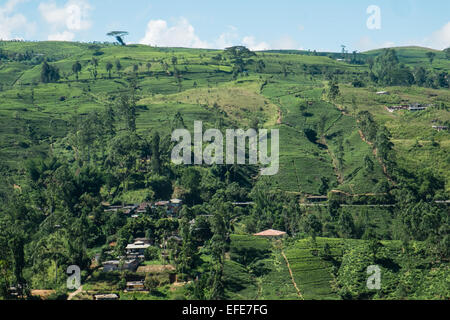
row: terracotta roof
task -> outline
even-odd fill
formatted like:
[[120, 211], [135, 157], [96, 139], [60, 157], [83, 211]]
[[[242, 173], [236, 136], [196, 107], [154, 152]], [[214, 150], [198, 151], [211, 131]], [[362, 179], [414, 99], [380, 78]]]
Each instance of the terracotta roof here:
[[271, 229], [258, 233], [254, 234], [254, 236], [281, 236], [286, 234], [286, 232]]

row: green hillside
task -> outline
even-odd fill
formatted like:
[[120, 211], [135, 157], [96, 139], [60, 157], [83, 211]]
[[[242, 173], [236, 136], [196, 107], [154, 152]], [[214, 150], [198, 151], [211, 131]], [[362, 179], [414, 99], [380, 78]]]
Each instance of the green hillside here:
[[[95, 293], [118, 293], [121, 299], [230, 299], [235, 300], [356, 299], [448, 299], [449, 251], [450, 245], [448, 205], [450, 194], [450, 95], [449, 85], [450, 61], [445, 53], [412, 46], [349, 54], [283, 50], [254, 52], [242, 47], [214, 50], [154, 47], [142, 45], [121, 46], [108, 43], [39, 42], [0, 41], [0, 199], [0, 299], [12, 297], [10, 287], [26, 284], [32, 290], [54, 290], [52, 299], [67, 298], [65, 267], [79, 264], [85, 286], [76, 299], [92, 299]], [[280, 167], [277, 175], [265, 177], [258, 173], [263, 165], [176, 165], [171, 160], [173, 130], [186, 128], [193, 134], [195, 121], [203, 121], [203, 130], [219, 129], [224, 135], [227, 129], [279, 129]], [[144, 238], [150, 243], [147, 251], [138, 253], [140, 267], [156, 266], [142, 271], [117, 271], [105, 274], [100, 271], [104, 263], [129, 255], [126, 246]], [[379, 291], [366, 289], [367, 266], [379, 265], [385, 278]], [[273, 228], [285, 233], [283, 239], [261, 238], [252, 234]], [[126, 283], [140, 281], [145, 290], [130, 293]], [[22, 292], [29, 299], [33, 293]]]

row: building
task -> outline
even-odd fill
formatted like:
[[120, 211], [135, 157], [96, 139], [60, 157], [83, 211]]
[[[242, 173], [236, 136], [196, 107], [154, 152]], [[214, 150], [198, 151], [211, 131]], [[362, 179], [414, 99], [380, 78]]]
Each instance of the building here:
[[136, 211], [139, 206], [137, 205], [128, 205], [130, 206], [126, 206], [122, 208], [124, 213], [124, 214], [128, 215], [132, 215], [135, 214]]
[[448, 130], [448, 127], [446, 126], [432, 126], [432, 128], [438, 131]]
[[147, 244], [151, 245], [152, 243], [152, 239], [146, 238], [135, 238], [135, 243], [138, 242], [144, 242], [142, 243]]
[[98, 294], [93, 296], [94, 298], [94, 300], [118, 300], [119, 298], [120, 297], [116, 294]]
[[172, 206], [182, 206], [183, 202], [182, 200], [178, 199], [171, 199], [170, 202]]
[[428, 107], [418, 103], [412, 103], [414, 104], [410, 104], [408, 110], [411, 111], [419, 111], [426, 110]]
[[389, 92], [387, 91], [380, 91], [375, 94], [379, 95], [389, 95]]
[[324, 202], [328, 201], [328, 197], [326, 196], [308, 196], [307, 199], [309, 202]]
[[183, 203], [183, 201], [179, 199], [172, 199], [169, 201], [160, 201], [156, 202], [153, 206], [153, 208], [162, 208], [166, 210], [166, 214], [169, 216], [173, 216], [177, 214], [181, 208]]
[[266, 230], [259, 233], [254, 234], [254, 236], [257, 236], [271, 238], [281, 238], [286, 236], [288, 234], [285, 232], [277, 230], [269, 229], [270, 230]]
[[254, 202], [234, 202], [232, 203], [235, 207], [236, 206], [244, 207], [254, 205]]
[[126, 291], [143, 291], [145, 290], [144, 281], [134, 281], [132, 282], [127, 282], [126, 285]]
[[129, 259], [130, 258], [144, 259], [144, 254], [146, 249], [151, 246], [149, 243], [145, 243], [144, 241], [136, 241], [132, 244], [128, 244], [126, 248], [126, 255]]
[[107, 261], [102, 263], [104, 272], [108, 272], [126, 270], [134, 272], [136, 270], [139, 265], [139, 260], [135, 259], [128, 259], [123, 261], [117, 260], [113, 260]]
[[147, 208], [151, 208], [151, 203], [143, 202], [145, 203], [141, 203], [138, 207], [137, 206], [136, 213], [146, 213], [147, 209]]
[[410, 106], [408, 105], [398, 105], [394, 106], [386, 107], [387, 110], [392, 113], [395, 111], [401, 110], [405, 110], [409, 109]]

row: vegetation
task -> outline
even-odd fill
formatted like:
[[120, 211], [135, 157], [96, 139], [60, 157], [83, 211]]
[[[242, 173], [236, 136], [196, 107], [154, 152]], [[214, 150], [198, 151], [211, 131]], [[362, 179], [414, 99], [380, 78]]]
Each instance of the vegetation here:
[[[421, 48], [400, 48], [362, 53], [329, 53], [298, 51], [253, 52], [242, 46], [219, 50], [160, 48], [123, 43], [124, 32], [111, 33], [121, 45], [60, 42], [1, 42], [0, 59], [0, 299], [32, 299], [33, 289], [55, 289], [52, 299], [66, 298], [67, 265], [78, 265], [82, 271], [83, 292], [76, 298], [92, 300], [92, 293], [117, 293], [124, 299], [448, 299], [450, 231], [447, 199], [450, 194], [449, 130], [436, 130], [433, 126], [450, 126], [448, 73], [450, 69], [448, 51], [436, 52]], [[178, 166], [170, 161], [173, 146], [172, 130], [185, 128], [193, 133], [194, 121], [202, 121], [205, 128], [280, 129], [280, 172], [272, 177], [259, 176], [259, 165], [214, 165]], [[102, 263], [126, 254], [126, 246], [139, 238], [149, 238], [152, 244], [143, 254], [141, 265], [149, 270], [101, 272]], [[366, 288], [367, 268], [371, 264], [380, 266], [383, 280], [380, 291]], [[252, 235], [268, 228], [287, 232], [284, 239], [267, 239]], [[172, 199], [181, 199], [184, 205], [173, 212], [155, 203]], [[385, 107], [406, 104], [427, 106], [422, 111], [399, 110], [391, 112]], [[143, 281], [144, 292], [125, 292], [128, 281]], [[147, 204], [143, 210], [126, 212], [130, 204]]]

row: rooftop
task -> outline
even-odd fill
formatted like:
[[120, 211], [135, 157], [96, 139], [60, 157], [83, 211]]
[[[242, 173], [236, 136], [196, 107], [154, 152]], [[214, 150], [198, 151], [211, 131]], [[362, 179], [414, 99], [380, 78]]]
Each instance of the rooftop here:
[[254, 234], [254, 236], [281, 236], [286, 235], [286, 232], [281, 231], [277, 230], [269, 229], [270, 230], [266, 230], [259, 233]]

